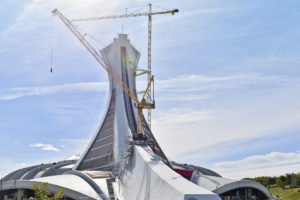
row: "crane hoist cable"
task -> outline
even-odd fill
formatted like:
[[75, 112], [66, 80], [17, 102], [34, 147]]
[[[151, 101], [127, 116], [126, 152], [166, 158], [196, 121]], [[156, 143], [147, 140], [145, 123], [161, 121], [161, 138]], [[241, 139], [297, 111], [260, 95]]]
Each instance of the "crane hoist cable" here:
[[50, 55], [50, 72], [52, 75], [53, 69], [53, 49], [54, 43], [53, 45], [54, 41], [54, 32], [53, 21], [53, 17], [51, 17], [51, 41], [49, 42], [51, 42], [50, 46], [51, 44]]

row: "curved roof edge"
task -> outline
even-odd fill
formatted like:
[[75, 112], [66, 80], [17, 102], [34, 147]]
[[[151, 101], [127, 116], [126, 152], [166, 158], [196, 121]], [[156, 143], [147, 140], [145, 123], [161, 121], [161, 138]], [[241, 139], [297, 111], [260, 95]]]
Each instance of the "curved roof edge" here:
[[89, 184], [98, 195], [105, 199], [109, 199], [108, 198], [104, 193], [101, 188], [97, 185], [98, 184], [94, 182], [94, 180], [87, 175], [82, 172], [75, 170], [71, 170], [64, 173], [65, 174], [72, 174], [77, 176], [84, 180], [85, 182]]
[[273, 199], [271, 194], [270, 193], [264, 186], [259, 183], [253, 181], [247, 180], [239, 180], [241, 181], [237, 181], [230, 183], [226, 184], [212, 191], [220, 195], [221, 194], [231, 190], [240, 188], [245, 187], [249, 187], [254, 188], [260, 191], [266, 195], [269, 199]]
[[[13, 181], [3, 181], [1, 186], [0, 191], [2, 190], [19, 189], [31, 189], [34, 183], [35, 184], [40, 184], [45, 183], [41, 181], [27, 180], [15, 180]], [[56, 193], [58, 189], [63, 189], [64, 191], [64, 196], [74, 199], [78, 199], [78, 197], [82, 197], [88, 199], [95, 199], [91, 197], [84, 194], [70, 189], [65, 187], [56, 185], [49, 183], [48, 184], [51, 193]]]
[[36, 165], [19, 169], [12, 172], [2, 178], [2, 181], [22, 180], [29, 180], [31, 179], [43, 177], [57, 175], [62, 174], [67, 170], [71, 170], [71, 168], [62, 168], [68, 165], [74, 164], [77, 160], [64, 160], [57, 162], [44, 164]]

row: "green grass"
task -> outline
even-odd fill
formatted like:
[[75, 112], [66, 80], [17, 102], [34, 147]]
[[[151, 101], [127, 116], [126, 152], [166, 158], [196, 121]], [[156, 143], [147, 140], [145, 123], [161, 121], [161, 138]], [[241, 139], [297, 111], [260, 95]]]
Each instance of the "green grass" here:
[[269, 190], [272, 194], [274, 196], [278, 195], [281, 199], [286, 200], [300, 200], [300, 188], [288, 189], [283, 189], [279, 188], [275, 187], [277, 188], [269, 188]]

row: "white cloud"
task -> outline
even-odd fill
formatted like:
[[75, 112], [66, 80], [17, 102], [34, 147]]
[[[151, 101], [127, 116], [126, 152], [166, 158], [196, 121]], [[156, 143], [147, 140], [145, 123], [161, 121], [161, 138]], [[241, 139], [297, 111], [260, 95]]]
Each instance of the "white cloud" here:
[[100, 82], [83, 82], [81, 83], [75, 83], [69, 84], [59, 85], [40, 87], [22, 87], [18, 88], [4, 89], [0, 90], [0, 100], [11, 100], [20, 98], [26, 96], [32, 96], [45, 95], [57, 93], [61, 93], [80, 92], [100, 92], [107, 91], [107, 89], [108, 83]]
[[45, 151], [56, 151], [56, 152], [60, 151], [59, 149], [50, 144], [36, 143], [34, 144], [30, 144], [30, 147], [36, 147], [40, 148]]
[[160, 144], [169, 157], [173, 157], [181, 153], [199, 148], [199, 145], [202, 145], [205, 140], [201, 139], [202, 138], [199, 125], [200, 127], [202, 123], [209, 121], [213, 118], [213, 112], [209, 110], [205, 110], [186, 108], [173, 108], [164, 111], [160, 111], [156, 117], [153, 117], [152, 124], [152, 129]]
[[[223, 76], [215, 77], [213, 76], [188, 75], [184, 76], [181, 76], [164, 80], [156, 80], [156, 91], [164, 91], [168, 90], [177, 91], [184, 91], [188, 92], [219, 89], [236, 87], [248, 84], [252, 84], [263, 81], [267, 81], [275, 79], [277, 77], [266, 77], [254, 75], [239, 75]], [[11, 100], [20, 98], [26, 96], [32, 96], [45, 95], [57, 93], [80, 92], [98, 92], [107, 91], [108, 82], [81, 82], [79, 83], [75, 83], [59, 85], [38, 87], [24, 87], [5, 89], [0, 89], [0, 100]], [[210, 96], [199, 94], [186, 94], [182, 96], [178, 95], [171, 95], [167, 94], [162, 96], [161, 100], [174, 100], [178, 101], [189, 100], [189, 101], [206, 99]], [[142, 89], [144, 85], [145, 87], [145, 82], [141, 81], [137, 83]]]
[[212, 116], [210, 116], [211, 112], [207, 111], [203, 111], [195, 110], [188, 108], [173, 108], [165, 112], [161, 112], [158, 117], [158, 118], [155, 119], [155, 121], [158, 126], [162, 125], [166, 125], [166, 126], [170, 125], [172, 126], [177, 123], [183, 123], [181, 124], [197, 122], [207, 119], [208, 119]]
[[214, 164], [214, 170], [226, 176], [232, 177], [236, 177], [242, 178], [246, 176], [248, 177], [263, 176], [270, 176], [281, 175], [286, 173], [290, 173], [294, 172], [295, 173], [300, 172], [300, 168], [295, 168], [300, 165], [300, 152], [298, 151], [296, 152], [290, 152], [286, 153], [280, 152], [273, 152], [263, 155], [257, 155], [246, 157], [240, 160], [230, 161], [218, 162]]
[[[155, 90], [158, 92], [163, 91], [188, 92], [211, 91], [226, 89], [231, 89], [238, 88], [245, 85], [249, 85], [258, 84], [266, 82], [270, 82], [274, 81], [278, 82], [283, 81], [288, 81], [283, 78], [278, 76], [267, 76], [255, 74], [236, 74], [221, 76], [198, 75], [196, 74], [187, 74], [163, 80], [159, 79], [155, 81]], [[146, 81], [137, 81], [137, 90], [143, 90], [146, 86]], [[207, 97], [206, 95], [201, 97]]]
[[282, 152], [273, 152], [264, 155], [260, 155], [250, 156], [240, 160], [234, 161], [230, 161], [220, 162], [215, 164], [215, 167], [220, 168], [227, 169], [240, 168], [238, 169], [245, 168], [254, 168], [270, 166], [271, 165], [288, 164], [300, 162], [300, 152], [280, 153]]
[[201, 75], [192, 74], [188, 75], [185, 75], [167, 79], [168, 80], [157, 80], [155, 84], [156, 90], [159, 91], [171, 90], [180, 91], [204, 91], [209, 90], [209, 91], [225, 89], [229, 89], [236, 88], [241, 86], [246, 85], [256, 84], [269, 81], [275, 81], [283, 80], [279, 77], [275, 76], [265, 76], [253, 74], [238, 74], [222, 76], [207, 76]]
[[[193, 101], [209, 99], [212, 93], [226, 89], [227, 90], [249, 85], [257, 84], [265, 82], [278, 81], [285, 81], [284, 79], [276, 76], [266, 76], [251, 74], [238, 74], [223, 76], [207, 76], [201, 75], [192, 74], [188, 75], [184, 75], [163, 80], [155, 80], [155, 88], [156, 92], [161, 92], [157, 97], [158, 100], [167, 101]], [[137, 83], [139, 91], [141, 90], [146, 86], [146, 82], [141, 81]], [[199, 94], [199, 92], [205, 92], [210, 94]]]
[[[234, 101], [229, 103], [221, 100], [213, 100], [210, 97], [209, 101], [213, 101], [209, 107], [205, 104], [197, 102], [194, 104], [186, 103], [180, 108], [173, 107], [166, 109], [153, 112], [154, 115], [152, 125], [154, 133], [167, 155], [173, 159], [182, 154], [194, 151], [222, 143], [230, 142], [232, 140], [249, 140], [258, 137], [268, 136], [289, 130], [295, 130], [299, 129], [300, 114], [294, 110], [300, 110], [300, 104], [297, 98], [290, 98], [284, 95], [286, 93], [293, 93], [292, 91], [280, 92], [277, 90], [274, 95], [265, 93], [262, 97], [243, 98], [241, 102]], [[193, 157], [197, 160], [197, 153], [193, 153]], [[226, 154], [226, 150], [220, 153]], [[172, 138], [172, 142], [170, 144], [170, 138]], [[239, 149], [234, 150], [239, 152]]]
[[156, 98], [160, 101], [195, 101], [207, 99], [209, 98], [209, 95], [200, 95], [192, 94], [176, 95], [171, 95], [167, 94], [163, 93], [165, 94], [159, 95], [161, 96]]
[[216, 171], [222, 175], [222, 176], [227, 177], [234, 179], [240, 179], [248, 177], [253, 178], [253, 177], [264, 176], [278, 176], [283, 175], [289, 173], [299, 173], [300, 171], [300, 164], [298, 163], [299, 164], [294, 164], [278, 166], [272, 166], [264, 168], [243, 169], [239, 170], [240, 169], [236, 169], [235, 171], [223, 171], [218, 169], [214, 169], [219, 171]]
[[65, 158], [64, 160], [78, 160], [79, 159], [81, 155], [79, 154], [77, 155], [70, 156]]

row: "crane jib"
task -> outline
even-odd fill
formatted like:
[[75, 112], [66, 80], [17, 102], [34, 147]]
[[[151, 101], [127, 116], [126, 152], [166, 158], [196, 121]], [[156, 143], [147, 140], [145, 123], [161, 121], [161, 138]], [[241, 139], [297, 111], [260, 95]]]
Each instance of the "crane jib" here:
[[81, 21], [98, 20], [112, 19], [119, 18], [135, 17], [144, 16], [155, 15], [166, 14], [170, 14], [174, 15], [176, 13], [180, 11], [178, 9], [174, 9], [172, 10], [157, 12], [149, 12], [133, 13], [117, 15], [103, 16], [90, 17], [84, 18], [72, 19], [70, 20], [71, 22], [76, 21]]

